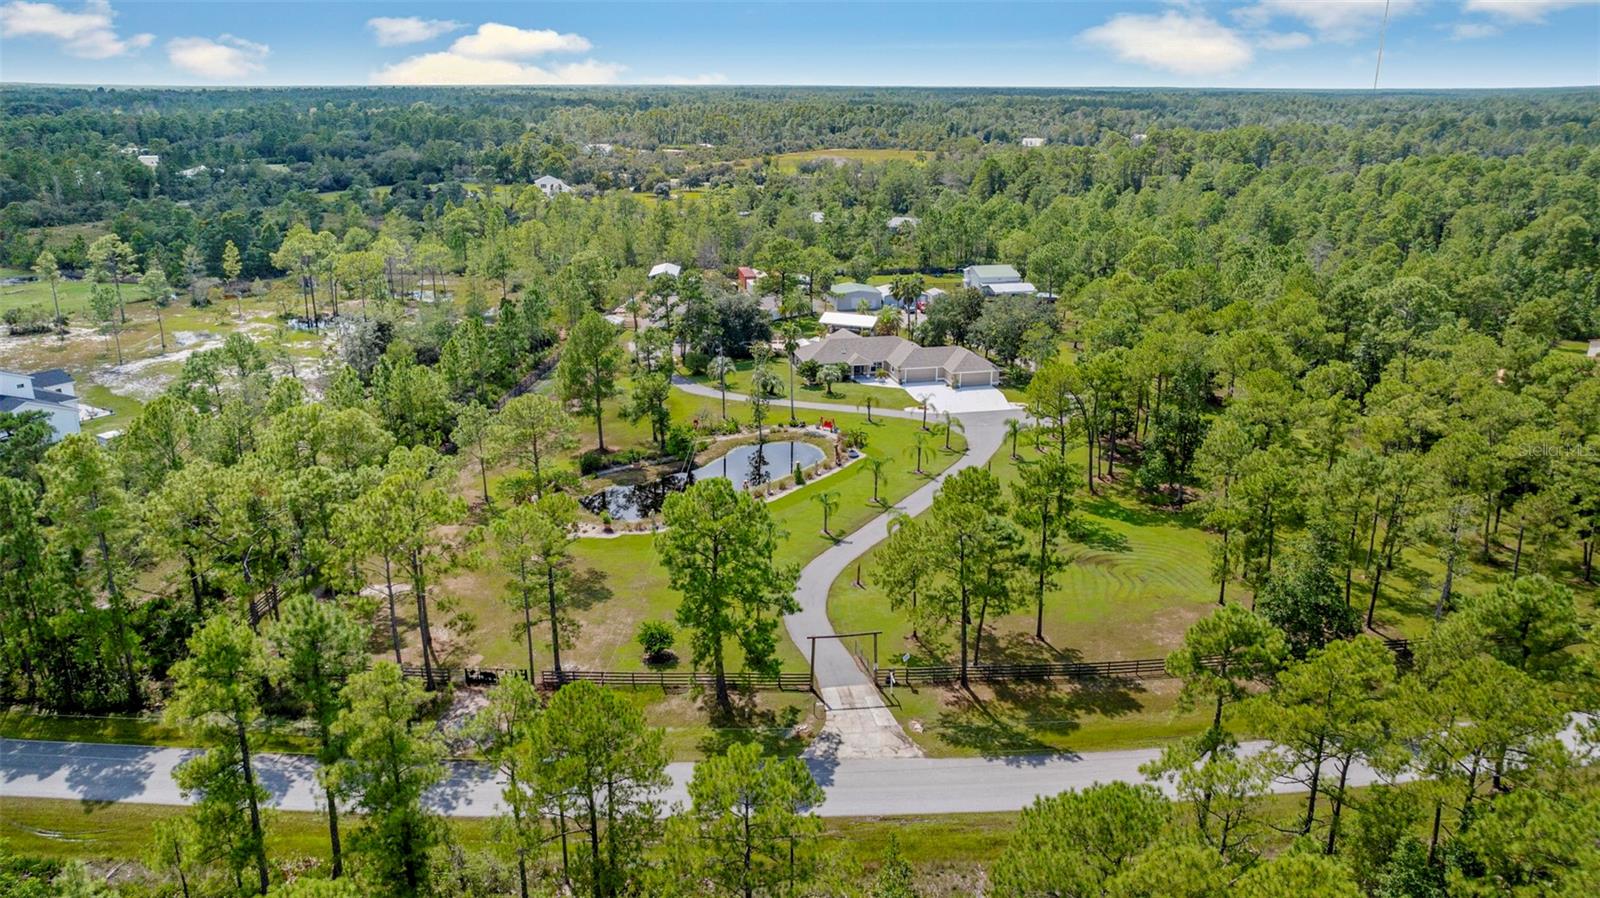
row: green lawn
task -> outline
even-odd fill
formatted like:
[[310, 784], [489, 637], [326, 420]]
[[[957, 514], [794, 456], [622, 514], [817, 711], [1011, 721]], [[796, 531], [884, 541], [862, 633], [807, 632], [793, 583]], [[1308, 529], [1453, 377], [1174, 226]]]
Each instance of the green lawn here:
[[[1101, 485], [1099, 498], [1078, 494], [1075, 535], [1068, 545], [1069, 566], [1046, 594], [1043, 643], [1033, 638], [1035, 605], [1027, 594], [1012, 613], [992, 618], [983, 640], [982, 661], [1097, 660], [1162, 657], [1176, 647], [1190, 624], [1214, 610], [1218, 588], [1209, 578], [1209, 546], [1216, 537], [1200, 528], [1194, 515], [1151, 505], [1124, 483]], [[1148, 745], [1201, 729], [1201, 716], [1171, 713], [1175, 685], [1161, 680], [1094, 689], [1038, 684], [977, 687], [972, 695], [945, 688], [899, 689], [897, 716], [930, 755], [956, 755], [1047, 749], [1083, 750]], [[900, 654], [909, 653], [911, 664], [955, 663], [958, 651], [952, 639], [912, 641], [904, 613], [890, 612], [887, 597], [871, 580], [879, 546], [864, 557], [865, 588], [855, 587], [853, 570], [836, 580], [830, 592], [830, 617], [840, 631], [883, 630], [883, 664], [900, 664]], [[1375, 626], [1382, 636], [1425, 636], [1442, 571], [1431, 551], [1413, 548], [1382, 579]], [[1492, 565], [1475, 556], [1457, 574], [1456, 589], [1465, 595], [1486, 590], [1509, 569], [1510, 550], [1504, 548]], [[1575, 548], [1562, 556], [1561, 578], [1578, 592], [1580, 605], [1593, 618], [1598, 590], [1580, 583]], [[990, 467], [1007, 485], [1017, 477], [1008, 444], [996, 454]], [[1364, 610], [1371, 583], [1358, 568], [1352, 598]], [[1234, 581], [1228, 588], [1229, 600], [1250, 601], [1250, 587]], [[1025, 435], [1019, 449], [1023, 460], [1037, 456]], [[1075, 446], [1072, 458], [1081, 466], [1084, 450]]]
[[[52, 315], [54, 309], [50, 285], [41, 280], [18, 285], [0, 286], [0, 313], [13, 308], [37, 307]], [[86, 278], [75, 280], [60, 280], [56, 287], [62, 313], [70, 317], [79, 317], [87, 315], [88, 304], [91, 282]], [[137, 285], [123, 284], [125, 298], [131, 299], [139, 291]]]
[[[856, 409], [865, 414], [865, 402], [870, 398], [874, 408], [905, 409], [914, 406], [915, 402], [905, 390], [893, 387], [860, 384], [853, 381], [833, 384], [832, 395], [827, 395], [821, 385], [809, 386], [796, 373], [794, 381], [794, 397], [797, 401], [836, 404], [846, 409]], [[772, 400], [773, 412], [782, 420], [787, 420], [789, 409], [788, 403], [789, 367], [787, 361], [779, 360], [768, 364], [769, 371], [778, 377], [783, 387], [783, 395]], [[751, 381], [754, 373], [754, 363], [748, 359], [736, 363], [736, 371], [727, 376], [727, 391], [733, 394], [748, 395], [752, 393]], [[692, 381], [720, 390], [720, 384], [714, 376], [689, 377]], [[815, 417], [816, 411], [807, 413], [801, 408], [797, 413], [799, 418]]]
[[927, 156], [925, 152], [894, 148], [842, 148], [838, 149], [820, 149], [779, 154], [772, 157], [773, 163], [779, 171], [791, 174], [796, 173], [804, 163], [816, 160], [839, 160], [867, 164], [897, 161], [922, 162]]
[[[158, 714], [105, 717], [42, 714], [23, 709], [0, 709], [0, 737], [19, 739], [187, 747], [194, 743], [180, 728], [167, 725]], [[262, 721], [259, 725], [262, 750], [282, 752], [308, 752], [314, 750], [314, 740], [293, 725], [275, 721]]]
[[[562, 660], [593, 669], [638, 670], [645, 666], [633, 636], [640, 620], [673, 618], [679, 597], [668, 585], [667, 572], [658, 563], [649, 533], [579, 540], [573, 551], [577, 573], [579, 628]], [[770, 502], [776, 522], [788, 535], [779, 548], [778, 561], [799, 567], [833, 543], [821, 533], [822, 507], [811, 498], [824, 491], [839, 493], [839, 506], [829, 523], [836, 536], [852, 532], [883, 511], [872, 500], [872, 476], [866, 465], [858, 462]], [[506, 580], [489, 557], [482, 565], [450, 574], [442, 588], [459, 599], [476, 621], [477, 629], [463, 647], [463, 657], [488, 665], [526, 665], [526, 649], [517, 628], [519, 613], [502, 600]], [[906, 455], [918, 428], [917, 422], [877, 417], [868, 425], [864, 416], [801, 411], [805, 421], [832, 416], [841, 427], [863, 429], [870, 435], [866, 453], [888, 458], [891, 466], [879, 486], [880, 498], [896, 502], [953, 462], [957, 455], [935, 447], [924, 459], [924, 475], [917, 475]], [[671, 404], [675, 421], [720, 418], [719, 401], [674, 391]], [[804, 670], [804, 659], [786, 638], [779, 643], [785, 669]], [[535, 637], [535, 663], [546, 667], [550, 657], [548, 633], [542, 629]], [[747, 420], [748, 410], [744, 403], [730, 402], [729, 415]], [[784, 439], [782, 430], [773, 430], [768, 439]], [[958, 432], [952, 444], [960, 449], [965, 444]], [[680, 637], [679, 652], [688, 651]]]

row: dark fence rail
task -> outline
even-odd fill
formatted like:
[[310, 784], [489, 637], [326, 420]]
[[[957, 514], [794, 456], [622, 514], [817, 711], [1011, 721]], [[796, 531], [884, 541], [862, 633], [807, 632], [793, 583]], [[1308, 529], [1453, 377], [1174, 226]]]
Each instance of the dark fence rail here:
[[[1113, 661], [969, 665], [968, 679], [987, 682], [1063, 679], [1089, 680], [1100, 679], [1168, 679], [1164, 657]], [[960, 667], [956, 665], [880, 668], [877, 672], [877, 682], [879, 686], [949, 683], [960, 679]], [[1383, 641], [1402, 664], [1410, 662], [1415, 642], [1407, 639], [1392, 639]], [[1218, 657], [1204, 661], [1207, 667], [1216, 668], [1222, 663]]]
[[[571, 670], [559, 672], [547, 670], [540, 672], [540, 685], [545, 688], [555, 688], [559, 685], [583, 680], [606, 686], [625, 687], [656, 687], [668, 690], [682, 690], [696, 687], [712, 689], [715, 685], [715, 676], [707, 672], [685, 671], [607, 671]], [[742, 672], [726, 674], [726, 679], [730, 686], [747, 690], [772, 691], [811, 691], [811, 679], [808, 673], [785, 672], [775, 676]]]
[[[1086, 680], [1105, 679], [1168, 679], [1163, 657], [1108, 661], [971, 665], [968, 670], [969, 679], [986, 682], [1062, 679]], [[540, 670], [535, 684], [546, 689], [581, 680], [612, 687], [654, 687], [670, 690], [715, 687], [715, 676], [705, 671], [644, 671]], [[529, 679], [527, 669], [495, 667], [434, 667], [432, 673], [434, 684], [452, 683], [468, 686], [491, 686], [507, 678]], [[879, 686], [949, 683], [959, 680], [960, 668], [955, 665], [878, 668], [875, 677]], [[784, 672], [775, 676], [741, 672], [726, 675], [729, 686], [750, 691], [811, 691], [810, 673]], [[1383, 640], [1402, 664], [1409, 663], [1417, 641], [1402, 639]], [[426, 679], [421, 665], [401, 665], [404, 676], [415, 679]], [[1219, 666], [1220, 658], [1205, 660], [1208, 667]]]

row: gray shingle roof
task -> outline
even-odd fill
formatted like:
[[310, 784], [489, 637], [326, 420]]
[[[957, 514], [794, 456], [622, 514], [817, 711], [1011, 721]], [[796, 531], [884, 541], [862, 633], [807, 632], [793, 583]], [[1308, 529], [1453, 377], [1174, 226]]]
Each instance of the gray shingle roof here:
[[833, 285], [830, 289], [830, 293], [841, 295], [847, 295], [852, 293], [865, 292], [877, 293], [877, 288], [856, 282], [841, 282]]
[[30, 375], [36, 388], [48, 388], [75, 381], [73, 376], [64, 369], [54, 368], [36, 372]]

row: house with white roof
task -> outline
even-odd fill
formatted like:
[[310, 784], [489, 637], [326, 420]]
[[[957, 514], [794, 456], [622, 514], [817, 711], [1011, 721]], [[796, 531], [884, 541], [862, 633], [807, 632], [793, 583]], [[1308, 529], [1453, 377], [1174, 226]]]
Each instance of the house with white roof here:
[[1013, 266], [1002, 264], [974, 265], [963, 269], [963, 286], [980, 290], [985, 296], [1016, 295], [1025, 295], [1037, 292], [1035, 286], [1024, 280]]
[[893, 216], [887, 222], [887, 228], [892, 231], [898, 232], [902, 230], [908, 230], [916, 227], [920, 222], [919, 218], [911, 216]]
[[841, 364], [847, 367], [852, 377], [887, 376], [902, 385], [922, 383], [942, 383], [953, 388], [997, 385], [1000, 380], [1000, 370], [987, 360], [963, 347], [953, 346], [924, 347], [898, 336], [859, 336], [848, 330], [841, 330], [796, 349], [796, 357], [800, 362], [815, 361], [821, 364]]
[[876, 311], [884, 305], [884, 295], [876, 287], [856, 282], [847, 281], [834, 284], [829, 291], [829, 299], [836, 310], [843, 312]]
[[818, 321], [824, 327], [831, 329], [840, 329], [863, 333], [871, 332], [877, 324], [878, 316], [873, 314], [827, 311], [820, 315]]
[[209, 171], [208, 166], [202, 164], [190, 168], [184, 169], [179, 171], [179, 175], [185, 178], [192, 178], [202, 173]]
[[80, 432], [80, 417], [74, 379], [66, 370], [57, 368], [27, 374], [0, 369], [0, 412], [19, 413], [34, 411], [43, 412], [54, 432], [53, 441], [58, 441], [66, 436]]
[[157, 154], [141, 154], [136, 156], [136, 160], [141, 164], [154, 171], [158, 167], [161, 157]]
[[1023, 137], [1020, 142], [1023, 147], [1030, 148], [1042, 147], [1046, 141], [1044, 137]]
[[534, 186], [543, 192], [547, 198], [552, 198], [558, 194], [572, 192], [573, 188], [562, 179], [549, 175], [544, 175], [534, 181]]
[[652, 267], [647, 275], [651, 279], [661, 276], [667, 276], [675, 278], [679, 277], [681, 273], [681, 266], [670, 262], [661, 262]]
[[824, 223], [825, 219], [825, 214], [821, 211], [814, 211], [810, 213], [810, 218], [813, 223], [820, 224]]

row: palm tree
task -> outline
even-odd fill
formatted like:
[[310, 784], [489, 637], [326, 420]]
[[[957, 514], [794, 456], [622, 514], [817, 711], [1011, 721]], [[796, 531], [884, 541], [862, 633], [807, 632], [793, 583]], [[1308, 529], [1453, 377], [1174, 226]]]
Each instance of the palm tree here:
[[718, 381], [721, 393], [721, 409], [722, 415], [726, 420], [727, 416], [726, 406], [727, 376], [735, 370], [735, 365], [732, 359], [723, 355], [718, 355], [711, 362], [709, 366], [710, 372]]
[[922, 413], [922, 428], [925, 432], [929, 430], [927, 419], [928, 412], [931, 407], [928, 398], [920, 398], [917, 403]]
[[832, 537], [829, 527], [830, 514], [839, 506], [839, 495], [836, 491], [818, 493], [812, 499], [822, 506], [823, 514], [822, 532], [825, 536]]
[[881, 504], [878, 491], [880, 482], [889, 466], [889, 461], [884, 458], [874, 456], [866, 458], [865, 463], [873, 478], [873, 490], [872, 501], [877, 504]]
[[857, 403], [855, 407], [859, 409], [864, 406], [866, 410], [866, 416], [868, 424], [873, 423], [872, 414], [872, 410], [873, 406], [876, 401], [875, 397], [869, 396]]
[[796, 366], [795, 353], [798, 347], [798, 325], [792, 321], [783, 323], [782, 330], [784, 341], [784, 351], [789, 364], [789, 400], [791, 415], [789, 424], [792, 426], [798, 423], [795, 410], [794, 381]]
[[944, 437], [944, 448], [947, 452], [952, 450], [951, 439], [950, 440], [952, 431], [959, 431], [964, 433], [964, 426], [959, 419], [955, 419], [948, 411], [943, 413], [944, 417], [944, 421], [941, 427]]
[[921, 431], [914, 431], [912, 435], [914, 444], [907, 457], [915, 457], [915, 472], [920, 475], [925, 473], [921, 466], [923, 456], [927, 449], [928, 433]]
[[1017, 449], [1019, 435], [1024, 429], [1024, 422], [1019, 418], [1011, 418], [1006, 421], [1007, 435], [1011, 442], [1011, 451], [1010, 456], [1014, 461], [1019, 457]]

